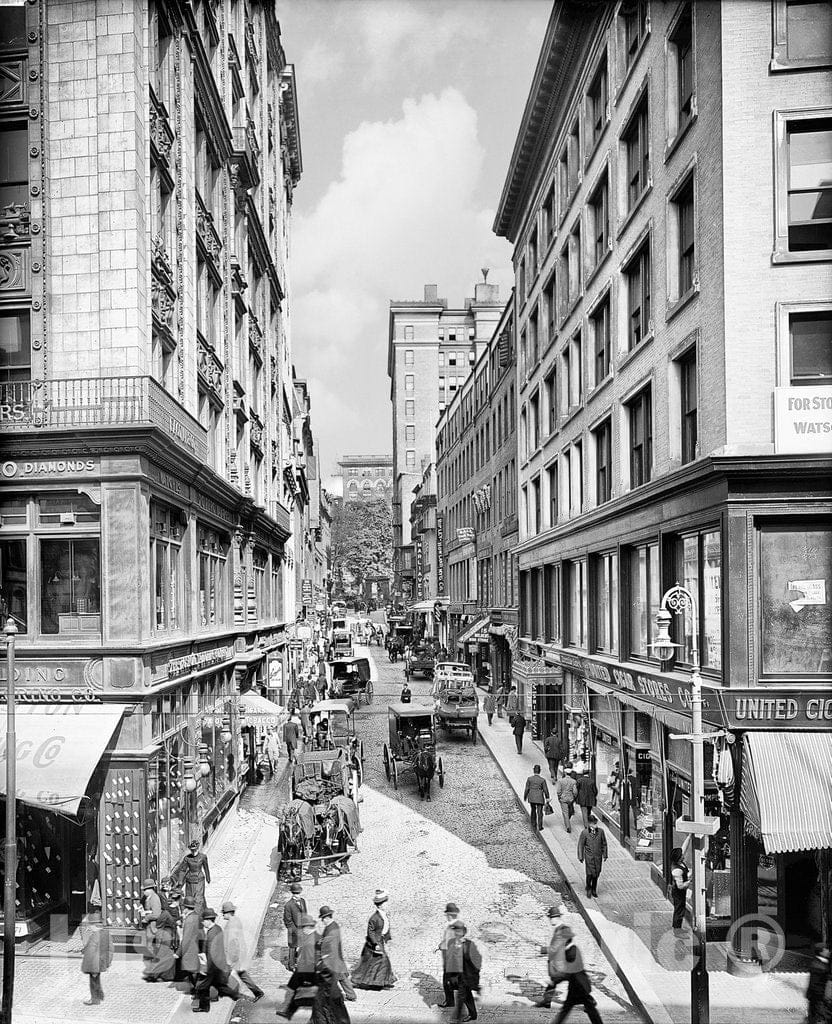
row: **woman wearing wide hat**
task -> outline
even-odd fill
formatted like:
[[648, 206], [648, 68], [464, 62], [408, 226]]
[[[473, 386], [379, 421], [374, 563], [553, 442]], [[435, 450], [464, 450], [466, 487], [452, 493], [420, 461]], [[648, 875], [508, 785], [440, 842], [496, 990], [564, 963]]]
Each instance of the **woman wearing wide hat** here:
[[194, 839], [189, 845], [189, 854], [184, 857], [178, 872], [178, 879], [184, 886], [184, 895], [194, 898], [196, 914], [200, 915], [206, 904], [205, 885], [211, 881], [207, 855], [200, 850], [200, 843]]
[[368, 922], [366, 939], [359, 961], [352, 973], [353, 987], [367, 989], [379, 989], [392, 988], [396, 979], [386, 952], [386, 946], [391, 937], [387, 905], [389, 897], [386, 891], [377, 889], [373, 900], [375, 908]]

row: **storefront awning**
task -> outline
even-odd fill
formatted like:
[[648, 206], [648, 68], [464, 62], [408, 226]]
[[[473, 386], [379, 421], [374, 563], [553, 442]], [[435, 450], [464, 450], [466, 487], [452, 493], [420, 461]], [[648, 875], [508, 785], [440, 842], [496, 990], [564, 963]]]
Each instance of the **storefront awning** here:
[[832, 733], [814, 732], [772, 732], [749, 732], [744, 735], [744, 759], [741, 794], [741, 807], [752, 830], [760, 837], [767, 854], [832, 848]]
[[457, 645], [461, 646], [466, 643], [475, 642], [489, 643], [489, 632], [490, 616], [485, 616], [477, 621], [467, 629], [460, 634], [457, 640]]
[[[16, 706], [15, 727], [17, 752], [16, 771], [16, 798], [27, 804], [66, 814], [76, 814], [90, 780], [124, 713], [125, 705], [86, 705]], [[0, 793], [6, 796], [5, 738], [6, 726], [6, 707], [0, 709], [0, 730], [2, 734], [4, 755], [0, 761]]]
[[287, 713], [283, 707], [254, 692], [248, 692], [239, 696], [239, 710], [245, 714], [246, 724], [269, 725], [277, 725], [286, 719]]
[[436, 604], [438, 603], [442, 606], [446, 606], [450, 600], [444, 596], [438, 596], [432, 598], [420, 601], [410, 606], [407, 611], [421, 613], [428, 613], [433, 611]]

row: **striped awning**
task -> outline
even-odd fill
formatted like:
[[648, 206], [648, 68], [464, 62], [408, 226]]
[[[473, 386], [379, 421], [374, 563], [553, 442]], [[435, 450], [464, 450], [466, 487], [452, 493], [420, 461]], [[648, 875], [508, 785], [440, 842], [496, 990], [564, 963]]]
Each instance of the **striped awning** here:
[[457, 640], [457, 645], [461, 646], [467, 643], [479, 642], [484, 643], [489, 643], [489, 630], [490, 616], [485, 616], [475, 622], [468, 628], [460, 634]]
[[743, 739], [745, 745], [740, 802], [750, 828], [761, 840], [767, 854], [832, 848], [832, 732], [746, 732]]

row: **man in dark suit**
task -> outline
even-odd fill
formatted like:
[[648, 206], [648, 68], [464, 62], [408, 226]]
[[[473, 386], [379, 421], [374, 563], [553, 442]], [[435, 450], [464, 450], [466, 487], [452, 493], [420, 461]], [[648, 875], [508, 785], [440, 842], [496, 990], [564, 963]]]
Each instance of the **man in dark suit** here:
[[304, 912], [298, 920], [298, 954], [295, 968], [287, 984], [283, 1003], [275, 1009], [276, 1015], [285, 1019], [291, 1019], [297, 1007], [296, 998], [299, 990], [316, 984], [316, 968], [318, 936], [315, 931], [315, 920]]
[[551, 780], [556, 783], [558, 776], [558, 768], [561, 761], [566, 755], [568, 751], [566, 746], [558, 734], [557, 729], [554, 725], [549, 734], [544, 741], [544, 754], [547, 760], [550, 772]]
[[212, 985], [220, 996], [227, 996], [235, 1000], [239, 997], [239, 990], [231, 987], [229, 983], [230, 969], [225, 952], [223, 930], [216, 922], [217, 914], [212, 908], [207, 908], [201, 913], [205, 935], [202, 941], [202, 952], [206, 960], [206, 971], [199, 976], [194, 994], [198, 1001], [198, 1005], [192, 1008], [194, 1012], [210, 1012], [210, 993]]
[[284, 906], [284, 924], [287, 930], [287, 945], [288, 949], [287, 968], [291, 971], [295, 969], [298, 947], [300, 943], [300, 920], [307, 912], [307, 905], [301, 894], [302, 886], [298, 883], [293, 883], [290, 887], [290, 898]]
[[340, 925], [334, 921], [332, 908], [323, 905], [319, 911], [319, 917], [324, 927], [319, 940], [318, 957], [320, 961], [338, 981], [346, 1000], [356, 1001], [356, 994], [350, 979], [348, 967], [343, 957]]
[[585, 970], [580, 951], [574, 943], [574, 935], [569, 927], [565, 925], [563, 933], [567, 943], [564, 952], [566, 964], [566, 971], [569, 980], [567, 996], [553, 1024], [563, 1024], [574, 1006], [579, 1005], [583, 1006], [591, 1024], [603, 1024], [594, 998], [591, 994], [591, 982]]
[[527, 722], [522, 712], [517, 711], [514, 716], [512, 727], [513, 734], [514, 734], [517, 753], [522, 755], [522, 750], [524, 733], [526, 728]]
[[183, 915], [181, 921], [179, 947], [178, 951], [180, 972], [191, 982], [192, 990], [198, 978], [200, 942], [202, 938], [202, 927], [200, 917], [195, 908], [195, 901], [193, 897], [185, 897], [183, 901]]
[[523, 800], [530, 804], [532, 828], [539, 831], [543, 829], [543, 810], [545, 803], [549, 798], [548, 784], [541, 774], [541, 768], [539, 764], [534, 764], [533, 774], [528, 777], [526, 781]]

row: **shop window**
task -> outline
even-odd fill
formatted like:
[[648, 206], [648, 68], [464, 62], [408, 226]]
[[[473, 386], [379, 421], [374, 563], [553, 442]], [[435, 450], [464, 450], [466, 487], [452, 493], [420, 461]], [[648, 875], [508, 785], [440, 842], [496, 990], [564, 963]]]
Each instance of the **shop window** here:
[[650, 242], [649, 238], [624, 269], [627, 297], [627, 350], [631, 351], [652, 333]]
[[151, 592], [153, 596], [152, 628], [155, 632], [181, 629], [181, 553], [182, 531], [179, 513], [152, 501], [150, 508], [150, 548]]
[[635, 208], [649, 184], [650, 166], [649, 131], [648, 98], [646, 92], [631, 117], [622, 135], [625, 160], [623, 162], [626, 177], [624, 182], [625, 212], [629, 213]]
[[3, 310], [0, 314], [0, 384], [27, 380], [31, 379], [31, 358], [30, 315], [29, 311]]
[[[595, 733], [594, 755], [595, 763], [595, 778], [598, 791], [597, 806], [610, 820], [618, 828], [622, 787], [621, 751], [617, 733], [610, 733], [597, 729]], [[593, 709], [593, 718], [597, 715]]]
[[203, 629], [227, 623], [228, 617], [227, 558], [228, 543], [214, 530], [199, 526], [197, 540], [198, 556], [199, 604], [200, 624]]
[[100, 547], [98, 538], [40, 540], [41, 588], [41, 632], [46, 634], [74, 635], [101, 631], [100, 582]]
[[598, 652], [612, 654], [618, 651], [618, 562], [616, 553], [607, 553], [597, 556], [593, 561], [594, 572], [593, 587], [593, 601], [595, 616], [594, 625], [595, 629], [594, 646]]
[[673, 620], [682, 648], [677, 652], [677, 660], [688, 665], [694, 664], [697, 656], [702, 667], [720, 671], [722, 661], [722, 635], [721, 580], [722, 574], [721, 537], [719, 531], [707, 531], [677, 538], [675, 546], [675, 577], [691, 592], [696, 602], [700, 622], [694, 622], [692, 610], [681, 612]]
[[629, 652], [631, 656], [642, 657], [652, 657], [651, 645], [655, 636], [655, 622], [661, 596], [659, 573], [658, 544], [648, 543], [631, 548], [628, 553], [629, 608]]
[[802, 313], [789, 313], [790, 382], [792, 386], [827, 384], [832, 380], [832, 310], [820, 310]]
[[268, 556], [266, 551], [261, 549], [255, 549], [252, 558], [253, 582], [254, 596], [253, 621], [264, 620], [268, 617], [268, 593], [266, 584]]
[[586, 648], [587, 600], [586, 573], [586, 563], [582, 560], [565, 562], [566, 607], [567, 643], [571, 646]]
[[26, 539], [8, 539], [4, 537], [0, 541], [0, 617], [4, 624], [10, 616], [21, 633], [26, 633], [28, 628], [28, 614], [27, 610], [28, 596]]
[[760, 588], [759, 610], [762, 674], [769, 676], [828, 676], [832, 671], [832, 615], [830, 611], [830, 581], [832, 577], [832, 529], [827, 522], [815, 520], [765, 525], [759, 529]]
[[[625, 827], [630, 843], [638, 850], [649, 851], [654, 842], [656, 819], [660, 812], [655, 797], [652, 760], [649, 748], [626, 744], [625, 751], [624, 775], [619, 783], [622, 787], [622, 797], [626, 799], [627, 811], [627, 819]], [[647, 742], [650, 739], [648, 727]]]

